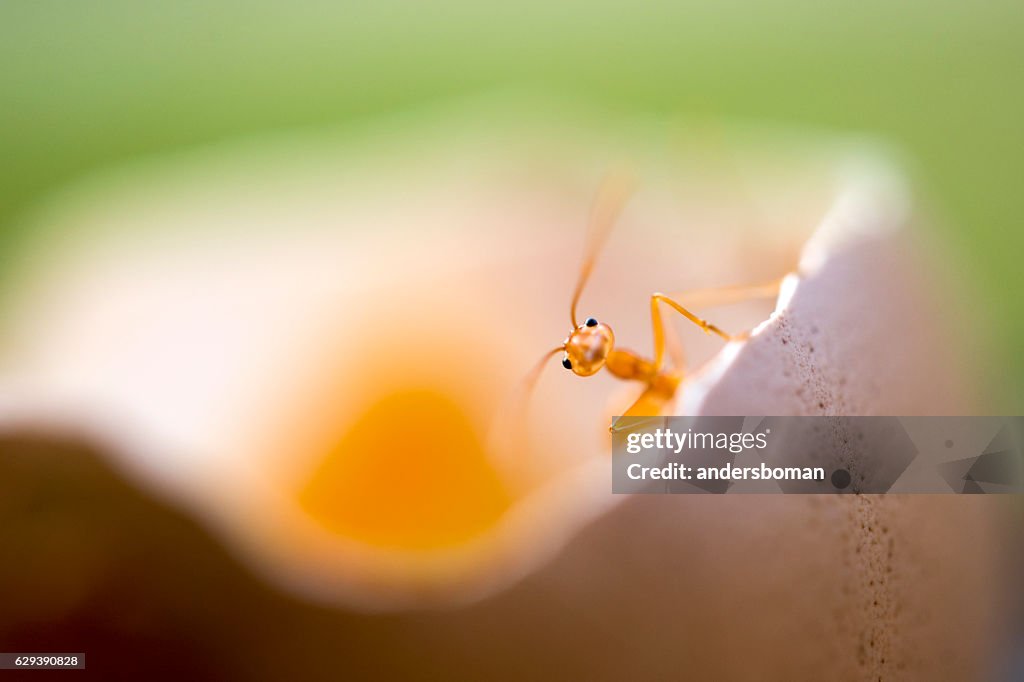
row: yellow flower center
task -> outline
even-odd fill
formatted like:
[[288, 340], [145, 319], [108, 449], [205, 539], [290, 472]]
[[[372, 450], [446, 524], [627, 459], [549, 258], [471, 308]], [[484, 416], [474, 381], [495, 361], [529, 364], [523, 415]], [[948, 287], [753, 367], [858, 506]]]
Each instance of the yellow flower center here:
[[333, 532], [378, 548], [406, 550], [428, 550], [456, 546], [487, 532], [508, 509], [513, 500], [488, 458], [482, 441], [466, 413], [448, 396], [429, 389], [407, 389], [387, 395], [370, 406], [345, 434], [299, 492], [300, 505], [316, 521]]

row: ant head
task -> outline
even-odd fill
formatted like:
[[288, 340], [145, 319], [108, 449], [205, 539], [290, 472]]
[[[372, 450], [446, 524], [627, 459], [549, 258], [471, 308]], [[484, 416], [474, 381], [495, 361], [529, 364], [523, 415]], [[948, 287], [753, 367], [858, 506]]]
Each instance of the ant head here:
[[590, 376], [599, 371], [604, 365], [606, 360], [614, 345], [614, 335], [611, 328], [593, 318], [588, 318], [585, 322], [574, 329], [566, 339], [563, 346], [565, 353], [562, 363], [565, 368], [572, 370], [577, 376]]

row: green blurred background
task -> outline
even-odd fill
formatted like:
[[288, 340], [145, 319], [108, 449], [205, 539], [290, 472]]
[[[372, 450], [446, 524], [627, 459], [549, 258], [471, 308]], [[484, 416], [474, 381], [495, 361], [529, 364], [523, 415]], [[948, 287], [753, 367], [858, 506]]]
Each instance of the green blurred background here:
[[614, 112], [729, 119], [752, 118], [793, 125], [879, 133], [902, 147], [913, 161], [942, 231], [974, 280], [1009, 372], [1000, 379], [1002, 412], [1024, 411], [1024, 282], [1018, 258], [1024, 244], [1024, 1], [964, 2], [941, 0], [833, 2], [790, 0], [605, 5], [579, 1], [475, 4], [463, 1], [429, 3], [303, 3], [169, 2], [2, 2], [0, 14], [0, 266], [10, 266], [22, 236], [17, 215], [52, 188], [94, 168], [141, 156], [272, 130], [357, 123], [385, 113], [503, 86], [556, 92]]

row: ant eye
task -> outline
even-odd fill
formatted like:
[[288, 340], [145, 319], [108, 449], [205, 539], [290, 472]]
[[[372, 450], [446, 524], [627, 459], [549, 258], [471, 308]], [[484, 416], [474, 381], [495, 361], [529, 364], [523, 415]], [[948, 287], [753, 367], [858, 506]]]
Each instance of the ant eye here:
[[587, 318], [584, 324], [588, 327], [593, 327], [597, 325], [598, 321], [594, 318]]
[[562, 359], [562, 364], [565, 369], [569, 369], [570, 370], [572, 369], [572, 365], [570, 359], [566, 357]]

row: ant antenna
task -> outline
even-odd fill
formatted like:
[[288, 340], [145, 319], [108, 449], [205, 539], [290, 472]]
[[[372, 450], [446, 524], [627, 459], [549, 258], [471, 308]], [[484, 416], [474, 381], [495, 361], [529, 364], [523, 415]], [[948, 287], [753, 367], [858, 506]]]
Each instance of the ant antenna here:
[[522, 389], [524, 398], [528, 398], [531, 394], [549, 358], [565, 350], [564, 346], [558, 346], [545, 353], [539, 360], [530, 372], [526, 376], [523, 381]]
[[492, 426], [489, 436], [489, 441], [492, 451], [499, 454], [500, 460], [511, 466], [514, 462], [516, 471], [521, 467], [527, 448], [527, 410], [535, 387], [549, 359], [564, 350], [564, 346], [558, 346], [545, 353], [523, 379], [517, 390], [512, 396]]
[[630, 174], [618, 173], [607, 176], [598, 191], [592, 210], [588, 227], [583, 261], [571, 305], [571, 323], [574, 328], [578, 326], [577, 311], [578, 302], [595, 264], [596, 260], [610, 233], [622, 212], [627, 201], [635, 190], [635, 182]]

